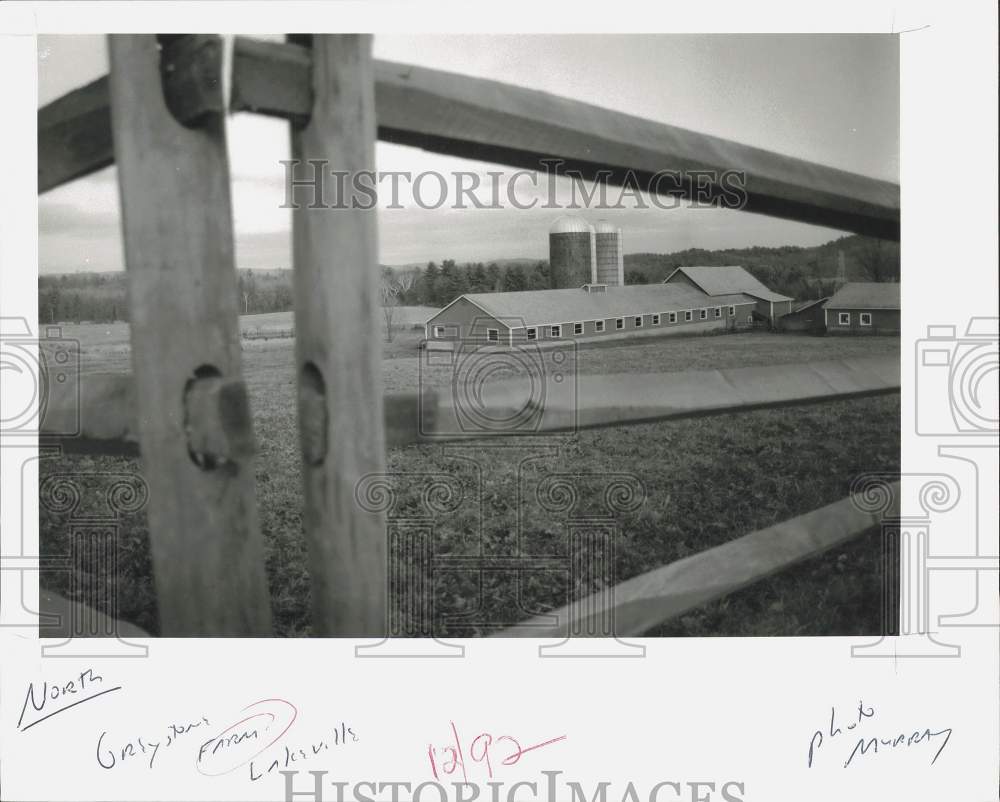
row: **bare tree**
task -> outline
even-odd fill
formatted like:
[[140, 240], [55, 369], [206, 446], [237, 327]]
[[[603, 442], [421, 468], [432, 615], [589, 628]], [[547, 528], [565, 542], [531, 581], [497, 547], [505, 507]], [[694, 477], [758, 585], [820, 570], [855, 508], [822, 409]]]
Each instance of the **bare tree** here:
[[392, 342], [393, 336], [393, 319], [399, 299], [400, 285], [392, 270], [384, 267], [381, 274], [379, 288], [382, 304], [383, 317], [386, 328], [386, 342]]
[[868, 279], [873, 282], [888, 282], [898, 280], [899, 272], [899, 252], [897, 247], [880, 239], [866, 238], [856, 255], [859, 264]]
[[408, 295], [412, 289], [419, 274], [419, 271], [415, 270], [410, 270], [403, 273], [396, 279], [396, 283], [402, 295]]

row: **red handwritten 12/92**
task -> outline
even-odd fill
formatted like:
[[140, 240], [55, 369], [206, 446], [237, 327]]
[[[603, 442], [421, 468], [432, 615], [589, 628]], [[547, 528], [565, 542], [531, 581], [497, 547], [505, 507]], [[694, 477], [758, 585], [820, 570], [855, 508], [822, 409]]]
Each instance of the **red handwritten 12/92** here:
[[517, 739], [509, 735], [496, 736], [487, 732], [481, 732], [465, 744], [459, 734], [454, 721], [449, 721], [453, 740], [449, 744], [438, 747], [428, 743], [427, 754], [434, 780], [441, 780], [441, 775], [454, 776], [459, 770], [464, 782], [468, 782], [468, 761], [485, 767], [489, 779], [494, 778], [494, 765], [511, 766], [517, 764], [524, 754], [566, 739], [566, 735], [561, 736], [523, 747]]

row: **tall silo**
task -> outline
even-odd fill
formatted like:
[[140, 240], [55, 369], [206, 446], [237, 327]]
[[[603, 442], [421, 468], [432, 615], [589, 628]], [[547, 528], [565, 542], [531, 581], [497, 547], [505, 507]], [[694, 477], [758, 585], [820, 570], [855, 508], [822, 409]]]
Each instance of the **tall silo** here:
[[622, 229], [602, 220], [597, 223], [595, 230], [596, 274], [596, 283], [605, 284], [609, 286], [624, 286], [624, 275], [622, 241]]
[[549, 234], [551, 287], [555, 289], [566, 288], [578, 288], [585, 284], [592, 283], [596, 280], [596, 245], [594, 228], [578, 216], [567, 215], [558, 218], [551, 227]]

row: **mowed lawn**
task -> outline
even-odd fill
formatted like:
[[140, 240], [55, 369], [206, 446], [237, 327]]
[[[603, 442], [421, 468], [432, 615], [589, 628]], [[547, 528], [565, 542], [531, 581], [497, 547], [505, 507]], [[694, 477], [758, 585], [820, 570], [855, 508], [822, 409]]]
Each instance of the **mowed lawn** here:
[[[433, 551], [439, 556], [530, 556], [520, 573], [443, 565], [433, 571], [434, 632], [443, 635], [486, 634], [594, 590], [605, 581], [619, 581], [843, 498], [859, 473], [899, 471], [899, 396], [888, 396], [590, 431], [542, 438], [509, 438], [391, 450], [387, 467], [397, 496], [389, 518], [419, 519], [433, 526]], [[877, 633], [881, 627], [881, 545], [876, 532], [661, 626], [653, 635], [840, 635]], [[243, 355], [259, 446], [257, 480], [276, 635], [307, 635], [310, 631], [308, 560], [301, 528], [300, 472], [295, 412], [293, 339], [244, 342]], [[844, 338], [745, 333], [732, 335], [663, 338], [578, 348], [574, 360], [580, 374], [620, 374], [780, 364], [883, 354], [899, 355], [899, 338]], [[117, 592], [119, 616], [155, 633], [158, 629], [146, 524], [142, 512], [121, 517]], [[573, 577], [567, 521], [597, 518], [614, 532], [614, 567], [603, 576]], [[420, 380], [444, 387], [450, 380], [449, 368], [420, 366], [415, 346], [420, 333], [403, 330], [385, 350], [383, 378], [387, 391], [413, 391]], [[54, 473], [135, 473], [140, 462], [121, 458], [69, 456], [42, 462], [41, 479]], [[83, 342], [82, 370], [128, 370], [128, 346], [75, 333]], [[55, 555], [67, 552], [69, 522], [42, 504], [41, 553]], [[99, 511], [102, 477], [85, 478], [84, 506], [76, 513]], [[632, 501], [609, 508], [606, 491], [615, 483], [638, 493]], [[71, 589], [67, 573], [45, 572], [42, 584], [67, 595]], [[456, 490], [445, 505], [427, 489], [435, 484]], [[94, 580], [78, 575], [78, 587]]]

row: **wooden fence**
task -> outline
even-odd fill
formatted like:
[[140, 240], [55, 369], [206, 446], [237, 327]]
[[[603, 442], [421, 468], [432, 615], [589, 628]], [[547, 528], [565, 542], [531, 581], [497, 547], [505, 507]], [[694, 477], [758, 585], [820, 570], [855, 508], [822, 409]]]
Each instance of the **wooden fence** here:
[[[150, 492], [149, 529], [162, 635], [270, 635], [270, 608], [255, 496], [255, 441], [241, 359], [234, 295], [236, 286], [225, 120], [228, 111], [249, 111], [288, 119], [293, 160], [325, 160], [340, 171], [374, 170], [375, 139], [529, 169], [543, 169], [543, 159], [562, 158], [566, 167], [620, 186], [629, 170], [643, 180], [662, 170], [745, 172], [746, 210], [891, 239], [899, 238], [899, 186], [532, 90], [410, 66], [372, 61], [369, 35], [320, 35], [267, 43], [236, 37], [229, 110], [222, 95], [222, 41], [216, 36], [110, 35], [110, 74], [39, 110], [39, 192], [117, 164], [131, 312], [132, 376], [81, 375], [79, 400], [53, 385], [41, 432], [79, 432], [60, 441], [67, 450], [141, 454]], [[330, 211], [303, 206], [292, 213], [298, 416], [303, 465], [304, 523], [310, 558], [315, 635], [376, 636], [387, 630], [386, 526], [381, 514], [357, 505], [354, 490], [364, 477], [383, 472], [386, 446], [469, 437], [453, 397], [432, 392], [382, 396], [375, 211], [360, 209]], [[581, 377], [572, 405], [550, 398], [538, 405], [536, 432], [627, 424], [900, 391], [898, 359], [874, 358], [816, 364], [633, 377], [626, 390], [613, 378]], [[618, 585], [612, 603], [622, 633], [635, 633], [863, 532], [879, 520], [845, 501]], [[524, 387], [514, 381], [493, 387], [484, 403], [500, 418], [524, 397]], [[545, 634], [529, 622], [505, 634]], [[689, 181], [680, 187], [687, 198], [696, 190]]]

